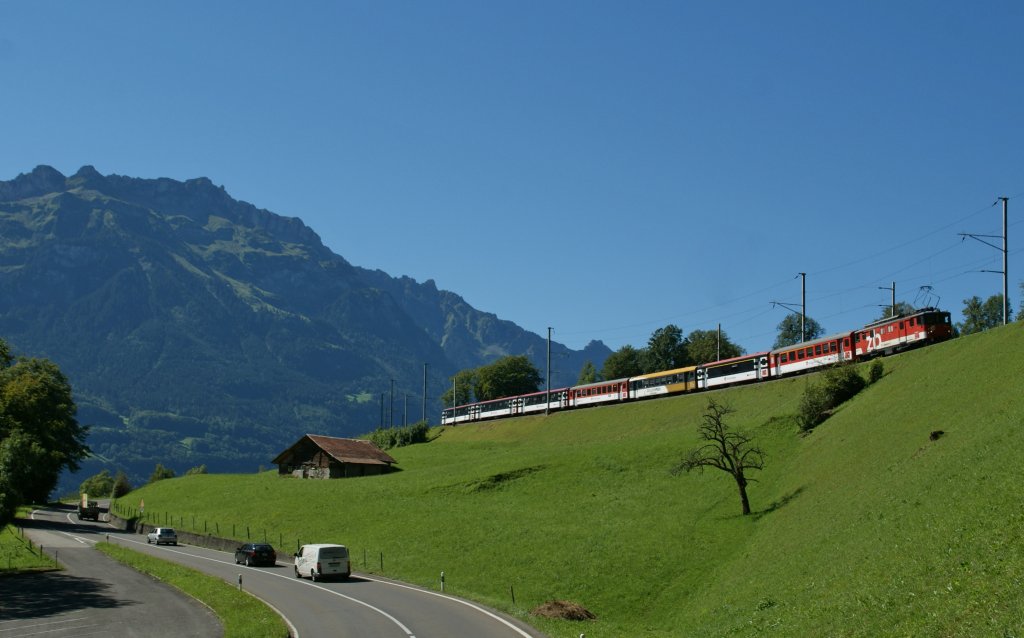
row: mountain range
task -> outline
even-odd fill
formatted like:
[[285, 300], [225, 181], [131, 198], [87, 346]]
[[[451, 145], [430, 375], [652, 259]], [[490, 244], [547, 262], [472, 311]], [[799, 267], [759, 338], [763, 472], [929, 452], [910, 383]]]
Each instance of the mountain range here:
[[[184, 181], [103, 175], [88, 165], [69, 177], [46, 165], [7, 181], [0, 181], [0, 334], [18, 355], [48, 358], [59, 365], [74, 387], [79, 421], [90, 427], [88, 444], [94, 453], [77, 479], [100, 467], [125, 471], [136, 485], [159, 463], [179, 473], [204, 464], [209, 471], [254, 472], [304, 433], [354, 437], [384, 425], [420, 421], [425, 403], [428, 422], [438, 423], [442, 395], [456, 371], [489, 363], [502, 356], [525, 354], [544, 374], [547, 340], [468, 304], [463, 298], [434, 284], [355, 266], [326, 247], [316, 233], [299, 219], [281, 216], [234, 198], [206, 177]], [[596, 340], [579, 352], [552, 342], [552, 388], [572, 384], [586, 360], [599, 368], [611, 350]]]

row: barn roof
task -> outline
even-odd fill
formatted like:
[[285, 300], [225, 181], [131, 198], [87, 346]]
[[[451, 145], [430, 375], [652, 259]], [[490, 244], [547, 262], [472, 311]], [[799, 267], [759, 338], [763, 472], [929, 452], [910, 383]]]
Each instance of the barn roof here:
[[356, 439], [341, 438], [307, 434], [275, 458], [272, 463], [278, 464], [286, 461], [291, 454], [307, 440], [340, 462], [344, 463], [388, 465], [398, 462], [371, 441]]

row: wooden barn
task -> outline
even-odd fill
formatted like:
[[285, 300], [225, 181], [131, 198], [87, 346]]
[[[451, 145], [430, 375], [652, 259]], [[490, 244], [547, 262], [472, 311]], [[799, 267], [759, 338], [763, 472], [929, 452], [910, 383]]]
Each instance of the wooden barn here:
[[301, 478], [318, 478], [322, 479], [366, 476], [383, 474], [391, 470], [396, 461], [372, 442], [364, 440], [331, 437], [307, 434], [276, 457], [273, 461], [279, 468], [279, 475], [290, 475]]

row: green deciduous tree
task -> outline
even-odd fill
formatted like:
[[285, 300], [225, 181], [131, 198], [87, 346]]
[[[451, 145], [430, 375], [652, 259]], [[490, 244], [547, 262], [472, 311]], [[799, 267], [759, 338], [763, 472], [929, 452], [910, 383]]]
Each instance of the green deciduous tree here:
[[801, 337], [801, 313], [790, 313], [777, 326], [778, 333], [773, 348], [780, 348], [806, 341], [812, 340], [824, 335], [824, 328], [811, 317], [805, 317], [803, 337]]
[[538, 391], [543, 378], [538, 370], [525, 355], [506, 356], [491, 364], [478, 368], [476, 372], [477, 383], [474, 387], [474, 393], [480, 402], [503, 397], [530, 393]]
[[699, 429], [700, 438], [707, 443], [691, 451], [670, 470], [674, 475], [696, 469], [702, 472], [705, 467], [712, 467], [728, 473], [732, 476], [738, 486], [743, 516], [751, 513], [747, 490], [748, 483], [754, 480], [746, 475], [752, 470], [761, 470], [764, 466], [764, 454], [760, 448], [754, 444], [752, 437], [731, 428], [725, 421], [725, 417], [734, 412], [734, 408], [718, 403], [713, 397], [709, 401]]
[[593, 383], [602, 379], [596, 368], [591, 361], [587, 360], [584, 364], [580, 372], [577, 382], [578, 385], [583, 385]]
[[694, 330], [686, 337], [686, 345], [688, 357], [691, 363], [697, 364], [735, 357], [744, 353], [743, 349], [729, 340], [724, 330], [721, 334], [721, 347], [719, 356], [719, 342], [717, 330]]
[[642, 352], [630, 345], [626, 345], [607, 357], [602, 367], [601, 377], [606, 380], [620, 379], [639, 375], [643, 373], [643, 367], [641, 362]]
[[687, 356], [686, 344], [681, 329], [673, 323], [654, 331], [651, 336], [641, 358], [643, 369], [645, 373], [667, 370], [684, 366], [690, 362]]
[[[897, 301], [895, 309], [895, 316], [906, 316], [914, 313], [916, 309], [909, 303], [902, 301]], [[893, 316], [891, 306], [884, 306], [877, 320], [887, 319]]]
[[449, 378], [449, 387], [441, 396], [441, 400], [444, 406], [451, 407], [453, 404], [453, 391], [455, 394], [455, 405], [463, 405], [472, 402], [473, 398], [473, 389], [477, 383], [476, 378], [477, 369], [464, 369]]
[[[964, 321], [956, 326], [961, 335], [966, 335], [981, 332], [1002, 325], [1003, 317], [1003, 298], [1002, 294], [991, 295], [984, 303], [977, 295], [963, 301], [964, 305], [963, 311]], [[1012, 320], [1012, 312], [1007, 320]]]
[[36, 463], [43, 461], [47, 453], [40, 446], [36, 445], [28, 435], [19, 431], [15, 431], [0, 440], [0, 530], [11, 521], [18, 506], [32, 501], [25, 489], [29, 487], [25, 478], [31, 474]]
[[77, 471], [80, 462], [89, 452], [85, 442], [88, 428], [79, 425], [75, 417], [77, 409], [73, 400], [70, 384], [56, 364], [44, 359], [13, 357], [7, 344], [0, 339], [0, 442], [7, 443], [7, 452], [17, 449], [19, 454], [31, 459], [30, 471], [22, 475], [24, 464], [18, 459], [9, 459], [3, 471], [7, 481], [15, 481], [13, 486], [0, 486], [0, 490], [8, 494], [16, 494], [20, 502], [45, 502], [63, 470]]
[[111, 496], [113, 490], [114, 478], [110, 474], [108, 470], [104, 469], [102, 471], [88, 478], [81, 483], [79, 489], [79, 494], [87, 494], [91, 497], [96, 498], [105, 498]]

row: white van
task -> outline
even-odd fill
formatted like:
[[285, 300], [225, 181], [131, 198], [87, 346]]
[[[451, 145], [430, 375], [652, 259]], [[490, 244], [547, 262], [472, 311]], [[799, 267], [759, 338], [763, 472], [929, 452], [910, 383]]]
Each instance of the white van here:
[[349, 578], [351, 574], [349, 552], [345, 546], [334, 544], [309, 544], [301, 547], [295, 554], [294, 568], [296, 577], [309, 576], [313, 581], [335, 577], [345, 579]]

